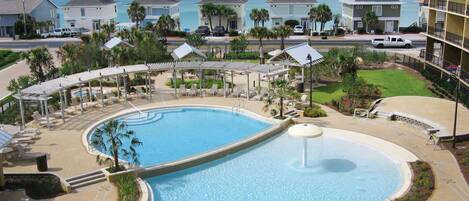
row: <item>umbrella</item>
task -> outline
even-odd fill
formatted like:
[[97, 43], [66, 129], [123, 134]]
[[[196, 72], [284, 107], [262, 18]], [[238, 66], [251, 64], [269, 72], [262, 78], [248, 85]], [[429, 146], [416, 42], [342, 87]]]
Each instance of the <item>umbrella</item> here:
[[296, 124], [298, 125], [291, 126], [288, 130], [288, 134], [291, 136], [301, 138], [303, 139], [303, 167], [307, 167], [307, 141], [305, 141], [309, 138], [316, 138], [322, 136], [323, 132], [322, 128], [316, 126], [312, 124]]

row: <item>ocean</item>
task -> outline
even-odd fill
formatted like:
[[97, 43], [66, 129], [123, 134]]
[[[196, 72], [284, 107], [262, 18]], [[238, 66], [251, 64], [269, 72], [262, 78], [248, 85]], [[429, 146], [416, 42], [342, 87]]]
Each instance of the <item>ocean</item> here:
[[[180, 11], [181, 25], [183, 29], [195, 30], [198, 25], [198, 11], [197, 2], [200, 0], [182, 0], [180, 7]], [[400, 27], [407, 26], [413, 23], [418, 21], [418, 16], [419, 6], [416, 0], [400, 0], [403, 1], [401, 12], [401, 22]], [[246, 27], [249, 28], [253, 26], [253, 22], [249, 18], [249, 12], [254, 8], [264, 8], [268, 9], [268, 5], [265, 0], [248, 0], [246, 7]], [[132, 0], [118, 0], [118, 13], [117, 22], [128, 22], [130, 21], [127, 15], [127, 8]], [[320, 3], [328, 4], [334, 14], [341, 13], [342, 8], [341, 3], [337, 0], [316, 0]], [[58, 6], [62, 6], [70, 0], [55, 0]], [[59, 9], [60, 20], [62, 25], [64, 24], [63, 19], [63, 13], [62, 9]], [[267, 25], [270, 26], [269, 22]]]

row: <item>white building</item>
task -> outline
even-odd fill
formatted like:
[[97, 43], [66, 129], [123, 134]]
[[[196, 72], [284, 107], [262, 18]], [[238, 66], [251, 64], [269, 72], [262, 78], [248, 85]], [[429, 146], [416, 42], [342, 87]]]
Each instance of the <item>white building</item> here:
[[113, 0], [71, 0], [63, 6], [65, 26], [72, 28], [85, 28], [94, 31], [99, 30], [102, 24], [114, 24], [117, 17], [117, 3]]
[[146, 15], [144, 21], [141, 25], [145, 25], [147, 22], [156, 23], [160, 16], [165, 15], [170, 15], [172, 19], [179, 20], [180, 14], [179, 10], [180, 0], [136, 0], [140, 5], [146, 8]]
[[273, 27], [283, 25], [285, 21], [290, 20], [297, 20], [304, 28], [309, 28], [310, 24], [309, 16], [308, 14], [311, 8], [317, 3], [316, 0], [266, 0], [269, 5], [269, 13], [272, 24]]
[[[234, 30], [243, 31], [245, 26], [245, 5], [247, 1], [248, 0], [201, 0], [199, 3], [199, 26], [209, 26], [209, 23], [208, 18], [201, 13], [201, 9], [202, 5], [208, 3], [212, 3], [215, 5], [224, 5], [224, 6], [232, 8], [237, 14], [237, 18], [236, 19], [232, 19], [228, 21], [228, 27], [227, 24], [227, 18], [226, 16], [222, 16], [221, 22], [221, 26], [223, 26], [228, 30]], [[213, 28], [218, 25], [219, 19], [216, 15], [212, 17], [212, 22]]]

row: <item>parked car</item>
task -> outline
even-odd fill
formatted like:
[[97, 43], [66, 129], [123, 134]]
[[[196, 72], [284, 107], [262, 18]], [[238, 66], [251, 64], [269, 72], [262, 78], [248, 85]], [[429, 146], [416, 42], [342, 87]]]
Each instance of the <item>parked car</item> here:
[[209, 36], [210, 34], [210, 28], [207, 26], [199, 26], [195, 32], [196, 33], [203, 36]]
[[403, 39], [399, 36], [388, 36], [387, 38], [383, 39], [372, 39], [371, 43], [374, 47], [378, 48], [391, 47], [401, 47], [408, 48], [412, 47], [412, 41], [410, 40]]
[[222, 26], [216, 26], [213, 30], [213, 36], [225, 36], [225, 28]]
[[71, 36], [71, 32], [70, 28], [57, 28], [59, 29], [55, 29], [53, 33], [53, 36], [56, 37], [64, 37]]
[[294, 28], [294, 34], [297, 35], [303, 35], [304, 33], [304, 29], [302, 25], [296, 25]]
[[52, 32], [44, 32], [46, 33], [42, 33], [40, 34], [41, 38], [47, 38], [52, 37], [54, 33]]

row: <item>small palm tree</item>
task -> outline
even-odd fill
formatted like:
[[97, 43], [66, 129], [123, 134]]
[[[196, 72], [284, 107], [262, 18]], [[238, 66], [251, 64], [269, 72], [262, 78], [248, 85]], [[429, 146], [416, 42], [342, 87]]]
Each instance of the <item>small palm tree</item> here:
[[334, 35], [337, 35], [338, 27], [341, 20], [341, 15], [339, 14], [335, 14], [333, 17], [333, 23], [334, 27], [333, 25], [334, 31]]
[[260, 64], [264, 64], [263, 45], [263, 39], [268, 39], [273, 38], [273, 33], [268, 29], [264, 27], [255, 27], [250, 30], [250, 35], [253, 37], [258, 39], [259, 41]]
[[275, 37], [279, 37], [281, 41], [281, 45], [280, 48], [282, 51], [285, 47], [284, 41], [285, 39], [293, 34], [293, 29], [291, 27], [284, 25], [276, 27], [273, 28], [273, 32], [275, 36]]
[[67, 43], [57, 49], [56, 54], [57, 56], [60, 60], [62, 64], [67, 65], [71, 68], [69, 73], [72, 74], [77, 73], [79, 70], [78, 61], [79, 57], [79, 49], [80, 49], [79, 45], [71, 43]]
[[[284, 119], [283, 112], [285, 108], [284, 100], [289, 98], [296, 99], [297, 99], [299, 95], [291, 86], [290, 88], [290, 83], [284, 79], [277, 79], [273, 81], [274, 87], [274, 88], [270, 90], [269, 95], [268, 94], [266, 98], [265, 101], [264, 111], [266, 111], [272, 107], [273, 105], [277, 107], [279, 111], [279, 115], [280, 119]], [[274, 103], [276, 99], [280, 99], [278, 103]]]
[[39, 81], [42, 82], [54, 77], [57, 72], [57, 67], [56, 69], [54, 65], [52, 56], [46, 47], [40, 47], [38, 48], [32, 49], [21, 54], [21, 57], [26, 60], [26, 62], [29, 66], [31, 72], [34, 78]]
[[265, 22], [269, 21], [269, 14], [268, 10], [264, 9], [262, 9], [258, 12], [260, 12], [259, 21], [261, 22], [262, 26], [263, 28], [265, 24]]
[[127, 13], [131, 20], [131, 21], [136, 23], [136, 27], [139, 28], [140, 22], [144, 20], [146, 15], [146, 11], [145, 7], [139, 5], [141, 4], [137, 3], [139, 2], [133, 1], [130, 5], [128, 9], [127, 8]]
[[232, 20], [236, 20], [238, 16], [237, 15], [236, 11], [229, 7], [226, 7], [225, 13], [224, 14], [226, 17], [226, 30], [229, 30], [230, 28], [230, 24], [228, 23]]
[[212, 17], [217, 15], [218, 14], [218, 10], [217, 6], [216, 6], [212, 3], [205, 3], [207, 4], [203, 4], [201, 8], [201, 13], [207, 18], [209, 22], [210, 30], [213, 31], [212, 18]]
[[317, 7], [315, 7], [313, 6], [308, 13], [310, 19], [314, 24], [314, 31], [318, 30], [317, 29], [317, 22], [318, 14], [317, 16], [318, 12]]
[[164, 37], [166, 37], [170, 31], [175, 29], [177, 25], [175, 20], [170, 17], [172, 16], [168, 15], [164, 15], [160, 16], [155, 26], [156, 26], [156, 30]]
[[326, 23], [332, 20], [332, 15], [333, 15], [331, 10], [329, 6], [325, 4], [320, 4], [317, 8], [317, 19], [320, 23], [320, 31], [323, 31]]
[[249, 16], [250, 16], [250, 18], [254, 23], [254, 27], [258, 27], [259, 25], [260, 17], [261, 13], [260, 15], [260, 10], [256, 9], [252, 9]]
[[362, 22], [364, 22], [366, 26], [366, 30], [367, 34], [369, 32], [369, 28], [374, 26], [374, 25], [378, 23], [378, 18], [375, 13], [376, 12], [371, 11], [367, 11], [369, 12], [366, 12], [364, 16], [362, 18]]
[[113, 24], [103, 24], [101, 27], [102, 33], [103, 31], [106, 36], [106, 40], [110, 40], [111, 36], [115, 31], [115, 25]]
[[[122, 156], [135, 164], [139, 164], [138, 155], [136, 151], [136, 147], [142, 145], [138, 138], [135, 137], [135, 132], [127, 129], [127, 124], [113, 119], [103, 125], [103, 127], [97, 129], [91, 140], [91, 144], [96, 148], [101, 151], [112, 156], [112, 159], [107, 157], [105, 158], [99, 155], [97, 157], [97, 161], [100, 165], [106, 163], [112, 162], [110, 169], [111, 172], [119, 171], [124, 169], [119, 165], [119, 153], [122, 153]], [[127, 149], [123, 147], [123, 140], [130, 140], [130, 144]]]

